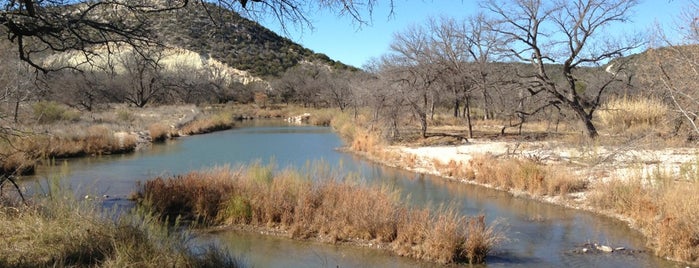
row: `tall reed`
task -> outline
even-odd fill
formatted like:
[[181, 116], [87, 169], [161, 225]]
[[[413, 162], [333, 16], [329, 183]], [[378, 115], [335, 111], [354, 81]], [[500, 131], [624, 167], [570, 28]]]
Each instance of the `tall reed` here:
[[688, 174], [680, 175], [659, 171], [649, 175], [635, 175], [625, 180], [613, 180], [606, 183], [602, 183], [595, 187], [589, 197], [591, 204], [595, 206], [623, 216], [628, 219], [648, 237], [649, 247], [654, 249], [657, 255], [689, 263], [695, 265], [699, 264], [699, 216], [697, 212], [699, 208], [699, 180], [695, 177], [688, 179]]
[[480, 183], [493, 185], [505, 190], [514, 190], [523, 191], [533, 195], [565, 195], [569, 193], [581, 191], [587, 189], [587, 182], [558, 168], [545, 166], [542, 164], [530, 159], [509, 158], [503, 159], [497, 159], [490, 155], [479, 155], [474, 157], [470, 162], [470, 167], [473, 172], [460, 172], [473, 176], [467, 179], [475, 180]]
[[502, 234], [495, 231], [494, 227], [486, 225], [482, 216], [474, 218], [459, 215], [452, 209], [444, 208], [432, 210], [412, 208], [399, 200], [398, 192], [385, 187], [369, 186], [349, 180], [336, 178], [324, 178], [314, 181], [311, 175], [291, 170], [272, 172], [272, 168], [256, 164], [251, 167], [234, 169], [223, 167], [167, 178], [157, 178], [147, 181], [141, 189], [141, 204], [166, 217], [179, 217], [194, 220], [206, 225], [241, 224], [284, 231], [291, 238], [306, 239], [315, 239], [331, 243], [350, 242], [365, 244], [377, 244], [400, 255], [442, 263], [451, 263], [466, 260], [480, 264], [495, 244], [500, 241]]
[[234, 120], [232, 114], [224, 111], [225, 112], [221, 112], [213, 114], [209, 114], [204, 117], [196, 119], [190, 122], [185, 125], [180, 129], [180, 133], [187, 135], [201, 134], [208, 133], [216, 131], [229, 129], [234, 126]]

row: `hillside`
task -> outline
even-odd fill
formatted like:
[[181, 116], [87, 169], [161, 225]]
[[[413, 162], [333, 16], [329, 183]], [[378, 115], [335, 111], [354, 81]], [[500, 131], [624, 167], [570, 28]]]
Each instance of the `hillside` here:
[[209, 56], [233, 68], [247, 71], [256, 76], [275, 76], [302, 61], [318, 61], [339, 68], [353, 68], [328, 58], [325, 54], [316, 53], [293, 42], [256, 23], [241, 16], [233, 11], [218, 7], [212, 4], [197, 2], [191, 2], [187, 8], [161, 13], [157, 13], [152, 15], [151, 31], [156, 33], [158, 39], [170, 46], [180, 47], [204, 55]]

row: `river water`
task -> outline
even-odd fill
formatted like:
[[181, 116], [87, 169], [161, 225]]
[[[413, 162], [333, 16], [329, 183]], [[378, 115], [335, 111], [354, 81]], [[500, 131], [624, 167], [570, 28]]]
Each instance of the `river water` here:
[[[338, 172], [357, 174], [368, 183], [396, 187], [415, 206], [436, 206], [443, 203], [452, 204], [464, 215], [485, 214], [489, 222], [497, 221], [504, 229], [507, 240], [498, 246], [487, 259], [487, 267], [672, 267], [678, 265], [653, 256], [645, 247], [643, 237], [620, 222], [593, 214], [518, 198], [502, 192], [425, 175], [379, 166], [352, 155], [336, 151], [343, 143], [328, 127], [291, 126], [275, 121], [248, 121], [236, 129], [204, 135], [186, 137], [131, 154], [56, 161], [55, 165], [39, 167], [33, 179], [41, 183], [23, 183], [29, 192], [50, 180], [60, 178], [81, 196], [104, 198], [107, 205], [131, 206], [127, 196], [138, 188], [138, 182], [157, 176], [167, 176], [219, 165], [235, 166], [258, 161], [265, 163], [273, 162], [280, 168], [291, 166], [302, 169], [311, 163], [321, 161]], [[215, 233], [200, 233], [195, 240], [200, 243], [213, 243], [225, 247], [254, 267], [430, 267], [434, 264], [420, 262], [372, 249], [331, 245], [307, 241], [298, 241], [237, 231], [222, 231]], [[627, 248], [611, 254], [595, 253], [578, 253], [587, 242]]]

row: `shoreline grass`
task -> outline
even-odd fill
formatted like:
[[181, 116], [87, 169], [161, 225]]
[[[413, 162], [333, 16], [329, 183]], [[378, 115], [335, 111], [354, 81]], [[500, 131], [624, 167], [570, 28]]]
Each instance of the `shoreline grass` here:
[[100, 125], [93, 125], [84, 130], [79, 130], [69, 135], [29, 134], [21, 137], [19, 136], [11, 137], [3, 141], [0, 148], [3, 152], [1, 159], [2, 163], [1, 168], [2, 174], [31, 174], [38, 162], [43, 159], [68, 158], [112, 154], [117, 154], [133, 152], [136, 148], [138, 139], [134, 136], [126, 133], [115, 133], [106, 126]]
[[[488, 155], [475, 156], [468, 164], [454, 161], [443, 163], [435, 159], [428, 163], [418, 160], [414, 154], [402, 154], [386, 148], [389, 144], [378, 131], [371, 131], [365, 122], [334, 120], [333, 126], [345, 141], [348, 149], [381, 164], [412, 170], [432, 170], [440, 176], [459, 179], [516, 194], [524, 193], [537, 200], [570, 207], [565, 198], [559, 199], [543, 199], [539, 197], [566, 197], [569, 193], [582, 192], [587, 198], [583, 203], [572, 207], [579, 209], [581, 204], [587, 210], [629, 222], [632, 228], [640, 230], [647, 239], [648, 247], [652, 249], [657, 256], [692, 265], [699, 265], [699, 216], [696, 212], [699, 206], [699, 161], [683, 166], [684, 173], [671, 175], [656, 172], [653, 178], [633, 178], [629, 180], [615, 178], [607, 182], [590, 183], [557, 166], [547, 166], [532, 159], [510, 157], [501, 159]], [[645, 126], [658, 125], [663, 113], [661, 108], [661, 112], [650, 114], [645, 118], [620, 117], [618, 112], [608, 115], [607, 121], [612, 120], [625, 127], [641, 129]], [[619, 106], [630, 102], [621, 102], [613, 105]], [[634, 102], [635, 107], [641, 107], [640, 102]], [[646, 105], [655, 107], [653, 102]]]
[[186, 124], [180, 128], [179, 132], [184, 135], [192, 135], [210, 133], [216, 131], [225, 130], [233, 128], [234, 124], [234, 118], [233, 114], [224, 111], [218, 113], [205, 116], [201, 118], [196, 119]]
[[628, 220], [648, 238], [648, 246], [654, 250], [655, 254], [672, 260], [679, 261], [695, 265], [699, 264], [699, 215], [696, 210], [699, 206], [699, 179], [695, 173], [691, 180], [681, 179], [675, 174], [659, 171], [654, 174], [644, 176], [637, 175], [625, 180], [617, 180], [599, 184], [593, 190], [589, 198], [592, 205], [603, 210], [624, 217]]
[[460, 216], [451, 208], [431, 209], [414, 209], [401, 202], [396, 191], [380, 187], [371, 187], [348, 180], [328, 178], [313, 182], [309, 175], [290, 170], [274, 172], [272, 167], [257, 165], [235, 169], [220, 167], [205, 171], [197, 171], [169, 178], [157, 178], [146, 181], [142, 187], [140, 204], [169, 219], [177, 218], [194, 221], [205, 226], [218, 225], [245, 225], [282, 231], [293, 239], [313, 239], [331, 243], [346, 243], [375, 244], [398, 255], [445, 264], [465, 261], [473, 263], [483, 263], [488, 252], [503, 238], [494, 225], [488, 226], [483, 216], [473, 217]]
[[176, 230], [159, 222], [151, 215], [135, 212], [111, 216], [105, 215], [113, 212], [104, 212], [97, 204], [90, 201], [76, 199], [73, 193], [55, 188], [46, 196], [35, 196], [25, 205], [7, 194], [0, 196], [0, 266], [5, 267], [243, 267], [243, 264], [218, 248], [210, 247], [195, 250], [188, 242], [190, 233]]

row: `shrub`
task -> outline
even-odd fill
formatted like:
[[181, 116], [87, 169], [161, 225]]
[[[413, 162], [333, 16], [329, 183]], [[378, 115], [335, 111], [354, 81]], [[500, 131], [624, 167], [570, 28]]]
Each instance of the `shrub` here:
[[50, 101], [41, 101], [35, 103], [32, 105], [34, 116], [37, 121], [42, 124], [49, 123], [53, 123], [59, 121], [74, 121], [78, 120], [80, 116], [79, 112], [68, 108], [56, 102]]
[[135, 116], [127, 109], [119, 109], [116, 111], [117, 119], [124, 122], [131, 122], [135, 120]]

